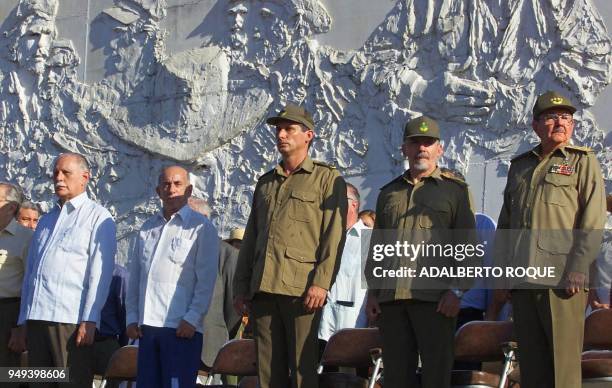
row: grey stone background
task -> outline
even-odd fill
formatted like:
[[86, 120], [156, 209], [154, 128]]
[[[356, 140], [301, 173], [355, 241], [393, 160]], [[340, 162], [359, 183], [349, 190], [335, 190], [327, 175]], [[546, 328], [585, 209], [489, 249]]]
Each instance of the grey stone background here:
[[[365, 200], [363, 208], [374, 208], [378, 188], [405, 169], [399, 154], [402, 126], [407, 119], [423, 112], [439, 117], [446, 132], [444, 164], [462, 170], [471, 186], [478, 210], [497, 218], [509, 158], [535, 144], [526, 121], [515, 117], [529, 108], [534, 95], [519, 77], [508, 78], [505, 92], [496, 94], [497, 102], [486, 113], [467, 122], [438, 111], [449, 91], [431, 81], [424, 83], [418, 79], [437, 80], [435, 72], [448, 66], [434, 50], [438, 41], [420, 35], [414, 42], [402, 40], [402, 23], [420, 25], [422, 17], [406, 22], [400, 15], [408, 11], [396, 0], [272, 0], [266, 3], [276, 14], [303, 15], [305, 32], [280, 24], [245, 20], [245, 26], [270, 35], [263, 38], [279, 44], [267, 46], [264, 59], [235, 46], [228, 24], [228, 8], [239, 1], [215, 0], [167, 0], [164, 17], [139, 10], [141, 20], [149, 18], [151, 35], [164, 45], [152, 47], [142, 33], [134, 35], [133, 47], [150, 47], [132, 67], [112, 72], [108, 62], [118, 41], [114, 34], [119, 25], [102, 12], [125, 3], [163, 4], [162, 0], [60, 0], [56, 18], [57, 39], [71, 41], [80, 60], [71, 79], [62, 66], [48, 71], [64, 71], [64, 89], [41, 104], [43, 113], [26, 123], [13, 111], [2, 128], [0, 165], [5, 166], [0, 178], [20, 182], [34, 200], [48, 202], [53, 198], [48, 177], [52, 157], [67, 150], [85, 152], [94, 165], [94, 183], [90, 194], [110, 208], [118, 219], [120, 242], [127, 244], [130, 235], [159, 205], [154, 189], [158, 168], [175, 160], [191, 169], [196, 194], [209, 200], [214, 210], [213, 219], [222, 235], [247, 221], [254, 181], [277, 162], [272, 133], [261, 121], [288, 101], [302, 102], [314, 111], [321, 128], [312, 156], [337, 165], [347, 179], [359, 187]], [[610, 178], [611, 154], [612, 87], [600, 87], [610, 81], [609, 29], [612, 25], [612, 3], [608, 0], [562, 0], [559, 4], [575, 4], [588, 16], [571, 21], [586, 31], [562, 48], [550, 62], [574, 49], [584, 58], [591, 56], [596, 65], [564, 64], [570, 77], [561, 83], [576, 93], [570, 97], [587, 109], [576, 132], [577, 142], [595, 148], [604, 170], [608, 191], [612, 190]], [[496, 89], [482, 69], [489, 59], [481, 57], [472, 74], [445, 84], [449, 88], [465, 88], [484, 99]], [[10, 25], [19, 0], [0, 1], [0, 25]], [[541, 71], [534, 76], [536, 88], [559, 88], [558, 79]], [[447, 58], [460, 57], [465, 42], [449, 37]], [[538, 48], [519, 39], [518, 48], [508, 51], [520, 61], [530, 59], [523, 51]], [[554, 42], [559, 28], [552, 27], [541, 40]], [[442, 0], [421, 0], [414, 4], [440, 4]], [[303, 13], [292, 14], [287, 3], [302, 9]], [[607, 47], [608, 53], [593, 54], [595, 47]], [[173, 93], [148, 88], [166, 85]], [[600, 14], [608, 31], [596, 26]], [[534, 33], [536, 27], [525, 24], [525, 34]], [[51, 3], [55, 0], [20, 0], [24, 2]], [[148, 115], [159, 115], [158, 121], [148, 121]], [[495, 48], [483, 47], [485, 57]], [[495, 31], [483, 31], [483, 40]], [[151, 96], [161, 100], [152, 107]], [[2, 89], [3, 98], [14, 93]], [[477, 2], [455, 0], [465, 5]], [[249, 35], [249, 45], [258, 41]], [[461, 17], [450, 12], [449, 19]], [[587, 81], [574, 86], [576, 79]]]

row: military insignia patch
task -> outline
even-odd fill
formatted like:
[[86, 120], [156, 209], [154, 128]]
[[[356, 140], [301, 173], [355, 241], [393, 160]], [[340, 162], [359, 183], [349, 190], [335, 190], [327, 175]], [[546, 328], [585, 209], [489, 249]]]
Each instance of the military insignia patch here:
[[419, 130], [424, 133], [428, 131], [429, 129], [428, 125], [424, 122], [420, 124]]
[[549, 171], [551, 173], [559, 174], [568, 176], [573, 174], [574, 172], [574, 167], [568, 165], [568, 164], [564, 163], [562, 164], [556, 164], [552, 165]]
[[553, 97], [555, 98], [551, 98], [550, 102], [553, 104], [558, 105], [563, 103], [563, 98], [559, 97]]

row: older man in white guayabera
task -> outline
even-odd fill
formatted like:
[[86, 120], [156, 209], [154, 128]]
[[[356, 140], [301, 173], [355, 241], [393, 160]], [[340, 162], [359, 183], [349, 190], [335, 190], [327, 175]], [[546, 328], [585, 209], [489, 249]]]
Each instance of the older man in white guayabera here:
[[30, 367], [68, 367], [70, 371], [70, 387], [90, 387], [93, 379], [93, 345], [96, 328], [100, 323], [101, 310], [106, 300], [112, 276], [116, 250], [116, 227], [111, 215], [106, 209], [89, 198], [86, 191], [90, 175], [88, 162], [81, 154], [67, 153], [57, 157], [53, 166], [53, 181], [58, 202], [55, 207], [39, 221], [28, 255], [26, 272], [23, 285], [19, 324], [27, 323], [27, 345]]
[[148, 219], [141, 227], [130, 258], [128, 288], [126, 304], [127, 314], [127, 335], [133, 339], [139, 338], [138, 367], [137, 383], [139, 387], [153, 388], [182, 387], [193, 387], [197, 378], [202, 347], [203, 319], [209, 308], [217, 274], [219, 251], [219, 239], [217, 231], [208, 218], [189, 207], [188, 201], [192, 191], [189, 174], [183, 167], [169, 166], [161, 170], [156, 191], [162, 202], [162, 210]]
[[18, 224], [15, 218], [23, 198], [21, 191], [17, 186], [6, 182], [0, 182], [0, 366], [12, 367], [20, 366], [20, 355], [25, 349], [25, 334], [23, 326], [18, 327], [17, 323], [18, 319], [21, 291], [26, 264], [27, 249], [32, 236], [32, 232]]

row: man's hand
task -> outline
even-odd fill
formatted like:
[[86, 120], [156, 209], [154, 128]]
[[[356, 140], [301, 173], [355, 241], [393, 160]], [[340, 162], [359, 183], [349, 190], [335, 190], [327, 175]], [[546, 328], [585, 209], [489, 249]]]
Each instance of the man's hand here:
[[8, 344], [8, 348], [13, 352], [20, 354], [26, 350], [26, 329], [25, 325], [24, 325], [11, 329], [11, 333], [10, 338]]
[[588, 304], [586, 305], [591, 306], [592, 310], [601, 309], [608, 309], [610, 308], [610, 304], [601, 303], [596, 289], [591, 288], [590, 290], [589, 288], [588, 299]]
[[234, 297], [233, 304], [235, 311], [241, 316], [248, 316], [250, 312], [251, 306], [251, 301], [248, 299], [243, 295], [238, 295]]
[[368, 320], [369, 324], [371, 325], [377, 320], [379, 315], [381, 311], [379, 304], [376, 297], [369, 294], [368, 294], [366, 302], [366, 313]]
[[304, 300], [304, 305], [307, 312], [313, 312], [318, 309], [321, 309], [324, 305], [326, 300], [327, 294], [327, 290], [323, 288], [314, 285], [310, 286], [305, 295]]
[[182, 338], [191, 339], [194, 335], [196, 330], [194, 326], [182, 319], [176, 331], [176, 335], [178, 338]]
[[80, 323], [77, 329], [76, 342], [76, 347], [85, 346], [91, 346], [94, 342], [95, 336], [96, 326], [95, 322], [90, 322], [86, 321]]
[[436, 311], [444, 315], [444, 316], [452, 318], [457, 316], [459, 312], [460, 308], [460, 299], [453, 292], [449, 290], [443, 295], [438, 304]]
[[142, 332], [140, 328], [137, 323], [132, 323], [127, 326], [126, 330], [126, 334], [130, 339], [134, 340], [138, 339], [142, 337]]
[[580, 292], [585, 289], [586, 277], [585, 273], [577, 272], [569, 272], [566, 277], [565, 281], [566, 285], [566, 292], [570, 297]]

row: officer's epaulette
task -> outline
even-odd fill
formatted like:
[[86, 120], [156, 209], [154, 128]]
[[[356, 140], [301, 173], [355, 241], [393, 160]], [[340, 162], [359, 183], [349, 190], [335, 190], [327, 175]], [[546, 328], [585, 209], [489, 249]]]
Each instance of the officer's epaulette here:
[[566, 145], [565, 148], [568, 149], [580, 151], [586, 153], [593, 152], [593, 150], [589, 147], [573, 145], [569, 144], [570, 145]]
[[329, 168], [330, 169], [335, 169], [337, 168], [333, 165], [323, 162], [317, 160], [313, 160], [313, 164], [314, 164]]
[[452, 181], [458, 184], [463, 187], [468, 187], [468, 183], [461, 179], [444, 172], [443, 171], [440, 175], [443, 179], [447, 179]]
[[527, 156], [531, 154], [532, 154], [533, 149], [531, 149], [527, 151], [516, 156], [511, 159], [511, 162], [513, 162], [517, 160]]
[[275, 173], [273, 172], [277, 169], [275, 168], [273, 168], [262, 175], [261, 174], [260, 179], [273, 173]]
[[404, 175], [403, 174], [395, 178], [391, 181], [386, 184], [378, 189], [382, 191], [383, 190], [387, 187], [397, 182], [399, 182], [403, 179]]

